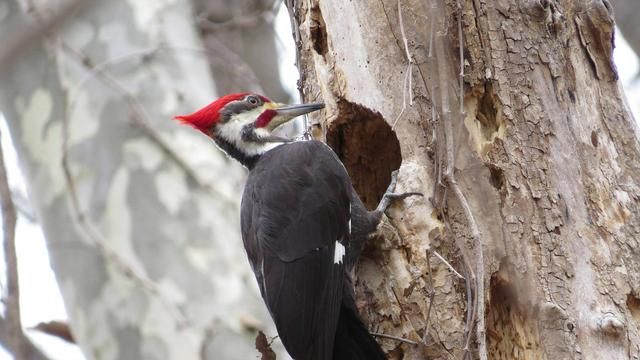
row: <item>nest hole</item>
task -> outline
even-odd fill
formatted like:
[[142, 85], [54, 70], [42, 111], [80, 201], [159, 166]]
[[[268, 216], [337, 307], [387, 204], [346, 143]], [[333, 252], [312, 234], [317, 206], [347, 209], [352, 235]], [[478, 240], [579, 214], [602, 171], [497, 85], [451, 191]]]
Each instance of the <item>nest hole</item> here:
[[626, 304], [634, 320], [638, 323], [640, 323], [640, 299], [637, 297], [630, 293], [627, 296]]
[[531, 307], [527, 305], [526, 299], [527, 297], [523, 279], [516, 278], [516, 272], [512, 264], [503, 260], [499, 271], [492, 274], [490, 281], [490, 297], [486, 315], [487, 327], [487, 340], [489, 351], [493, 359], [535, 359], [540, 347], [536, 320], [531, 311]]
[[399, 141], [391, 128], [380, 113], [371, 110], [363, 106], [340, 99], [338, 103], [338, 118], [332, 122], [327, 132], [327, 142], [343, 162], [351, 178], [355, 189], [368, 209], [374, 209], [381, 199], [389, 184], [392, 172], [400, 167], [402, 159]]
[[316, 6], [311, 9], [311, 16], [310, 35], [313, 47], [315, 51], [319, 54], [323, 56], [327, 54], [328, 50], [327, 34], [326, 29], [326, 25], [321, 12], [319, 6]]
[[493, 90], [493, 86], [489, 83], [485, 85], [484, 92], [478, 104], [477, 114], [477, 118], [480, 124], [483, 137], [486, 141], [492, 141], [499, 133], [502, 122], [502, 112], [501, 107], [496, 98]]

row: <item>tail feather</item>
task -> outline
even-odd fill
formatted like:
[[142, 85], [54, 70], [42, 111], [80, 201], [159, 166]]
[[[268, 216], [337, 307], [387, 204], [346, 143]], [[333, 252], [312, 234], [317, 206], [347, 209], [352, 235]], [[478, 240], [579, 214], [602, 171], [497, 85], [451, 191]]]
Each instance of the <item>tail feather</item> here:
[[353, 310], [348, 308], [343, 305], [340, 311], [340, 316], [338, 322], [334, 346], [333, 360], [387, 360], [386, 356], [378, 344], [369, 332], [359, 317]]

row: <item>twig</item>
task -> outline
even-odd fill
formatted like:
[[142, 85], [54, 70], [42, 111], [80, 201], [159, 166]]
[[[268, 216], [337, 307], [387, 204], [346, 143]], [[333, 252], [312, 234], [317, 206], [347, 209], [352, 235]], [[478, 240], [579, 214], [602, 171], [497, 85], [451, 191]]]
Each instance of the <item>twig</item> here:
[[484, 310], [485, 306], [484, 301], [484, 261], [481, 235], [474, 217], [469, 205], [464, 195], [453, 177], [450, 177], [448, 182], [464, 211], [465, 216], [471, 229], [471, 234], [474, 241], [474, 255], [476, 262], [476, 292], [475, 290], [477, 320], [476, 329], [476, 334], [478, 345], [479, 356], [481, 360], [487, 360]]
[[66, 185], [70, 196], [70, 210], [72, 214], [73, 225], [77, 227], [79, 233], [85, 237], [88, 242], [94, 244], [107, 261], [116, 267], [123, 274], [136, 283], [145, 291], [153, 297], [157, 298], [176, 322], [177, 326], [182, 328], [189, 324], [188, 319], [180, 309], [163, 296], [157, 284], [140, 272], [136, 271], [130, 264], [116, 252], [96, 229], [90, 220], [81, 209], [74, 178], [73, 177], [69, 161], [69, 142], [70, 134], [68, 113], [66, 113], [62, 120], [62, 167]]
[[427, 268], [428, 266], [429, 274], [428, 278], [430, 288], [429, 299], [429, 303], [426, 316], [425, 325], [425, 331], [423, 337], [423, 344], [426, 345], [429, 332], [429, 322], [433, 303], [435, 295], [435, 291], [433, 283], [432, 268], [430, 262], [429, 252], [427, 249], [426, 254]]
[[377, 337], [395, 340], [401, 342], [407, 343], [413, 345], [419, 345], [419, 343], [415, 341], [391, 335], [384, 334], [380, 333], [372, 332], [371, 335]]
[[20, 300], [19, 281], [15, 237], [15, 230], [17, 218], [15, 206], [11, 197], [11, 193], [8, 182], [2, 147], [0, 145], [0, 199], [2, 211], [3, 235], [4, 252], [7, 277], [7, 291], [5, 303], [6, 308], [5, 313], [9, 334], [8, 341], [8, 347], [16, 360], [22, 360], [26, 359], [26, 351], [27, 349], [23, 332], [20, 313]]
[[432, 250], [433, 254], [445, 264], [457, 277], [461, 279], [466, 280], [464, 276], [463, 276], [443, 257], [436, 251], [434, 250]]
[[[454, 145], [451, 109], [446, 76], [449, 72], [446, 63], [446, 50], [441, 41], [433, 42], [435, 19], [444, 18], [442, 12], [443, 2], [439, 0], [430, 12], [431, 18], [431, 28], [428, 55], [432, 65], [431, 69], [435, 72], [433, 78], [438, 80], [438, 86], [439, 94], [432, 90], [432, 98], [439, 96], [438, 102], [441, 106], [439, 113], [443, 129], [444, 141], [444, 149], [439, 148], [438, 167], [445, 163], [445, 167], [438, 174], [440, 179], [444, 179], [463, 209], [465, 217], [474, 241], [475, 274], [472, 266], [466, 257], [463, 245], [456, 240], [456, 245], [463, 256], [467, 270], [467, 301], [470, 302], [469, 295], [473, 295], [473, 300], [468, 308], [466, 330], [465, 358], [468, 353], [471, 334], [470, 330], [474, 325], [476, 315], [478, 320], [475, 325], [479, 356], [481, 360], [487, 360], [484, 315], [484, 262], [482, 250], [482, 241], [475, 218], [465, 197], [455, 179], [454, 166]], [[458, 24], [459, 45], [460, 49], [459, 96], [459, 111], [460, 121], [464, 121], [464, 60], [462, 30], [462, 8], [459, 0], [457, 2], [459, 15]], [[445, 199], [441, 197], [439, 206], [441, 210]], [[439, 179], [435, 186], [441, 184]], [[472, 283], [475, 289], [470, 288]]]
[[20, 55], [29, 49], [40, 40], [45, 37], [55, 29], [63, 24], [68, 18], [76, 13], [80, 9], [93, 1], [90, 0], [75, 0], [67, 2], [54, 12], [53, 15], [39, 18], [35, 25], [23, 30], [14, 32], [15, 36], [9, 37], [7, 43], [0, 48], [0, 74], [8, 70], [13, 63], [20, 57]]
[[402, 40], [404, 47], [406, 59], [408, 63], [405, 71], [405, 75], [403, 83], [403, 104], [401, 109], [399, 113], [394, 121], [392, 127], [393, 131], [398, 122], [405, 111], [407, 102], [406, 100], [408, 91], [409, 105], [412, 106], [413, 104], [413, 95], [412, 72], [413, 66], [415, 62], [409, 50], [408, 41], [405, 31], [400, 0], [398, 0], [397, 3], [398, 19]]
[[[169, 145], [154, 128], [150, 126], [150, 118], [141, 102], [118, 80], [105, 70], [105, 65], [99, 70], [95, 71], [96, 76], [100, 78], [103, 82], [121, 95], [129, 107], [132, 111], [132, 115], [131, 120], [133, 124], [144, 132], [151, 141], [155, 144], [179, 167], [183, 170], [189, 179], [195, 183], [198, 187], [207, 191], [214, 192], [217, 197], [230, 204], [235, 204], [235, 202], [228, 194], [220, 192], [217, 188], [211, 186], [201, 181], [195, 170], [179, 155]], [[60, 41], [60, 45], [67, 53], [72, 55], [81, 64], [90, 70], [94, 70], [93, 62], [89, 57], [78, 50], [73, 48], [63, 41]], [[136, 55], [142, 55], [150, 53], [149, 51], [138, 51]]]

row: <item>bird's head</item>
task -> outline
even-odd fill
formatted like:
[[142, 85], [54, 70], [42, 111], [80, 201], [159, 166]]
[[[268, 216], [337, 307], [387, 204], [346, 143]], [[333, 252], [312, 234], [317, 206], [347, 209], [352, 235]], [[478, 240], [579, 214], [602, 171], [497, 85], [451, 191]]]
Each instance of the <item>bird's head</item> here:
[[271, 144], [290, 141], [285, 138], [272, 135], [272, 131], [281, 125], [298, 116], [323, 108], [324, 104], [316, 103], [293, 105], [287, 105], [276, 103], [261, 95], [248, 93], [238, 93], [224, 96], [195, 112], [188, 115], [175, 116], [176, 120], [194, 127], [215, 140], [219, 144], [224, 144], [223, 149], [230, 151], [224, 147], [230, 145], [245, 156], [259, 155], [269, 149]]

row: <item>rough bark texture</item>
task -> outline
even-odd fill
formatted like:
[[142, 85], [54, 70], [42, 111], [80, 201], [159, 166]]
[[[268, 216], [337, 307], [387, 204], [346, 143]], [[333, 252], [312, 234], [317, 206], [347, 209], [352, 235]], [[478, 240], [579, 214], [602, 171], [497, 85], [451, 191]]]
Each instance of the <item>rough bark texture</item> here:
[[[89, 359], [249, 359], [256, 356], [254, 341], [256, 328], [272, 330], [239, 239], [238, 202], [244, 171], [215, 148], [207, 138], [170, 120], [172, 115], [187, 112], [212, 100], [215, 96], [208, 65], [195, 31], [188, 1], [141, 2], [124, 0], [92, 2], [58, 32], [52, 32], [46, 44], [36, 43], [9, 69], [1, 75], [0, 109], [7, 118], [31, 198], [47, 239], [51, 262], [60, 285], [74, 336]], [[12, 0], [3, 9], [9, 12], [2, 19], [3, 35], [19, 31], [15, 19], [30, 27], [48, 15], [48, 8], [58, 4], [36, 2], [35, 10], [26, 16]], [[60, 166], [63, 157], [69, 167]]]
[[[308, 100], [322, 100], [328, 105], [323, 113], [312, 118], [324, 129], [321, 133], [343, 159], [359, 191], [371, 205], [381, 193], [390, 169], [400, 167], [400, 190], [422, 191], [427, 197], [409, 200], [394, 209], [390, 221], [398, 231], [370, 244], [358, 270], [357, 288], [361, 312], [374, 330], [424, 343], [420, 347], [385, 339], [380, 341], [392, 359], [463, 358], [468, 300], [464, 282], [430, 252], [434, 249], [468, 277], [463, 259], [468, 257], [475, 272], [479, 248], [473, 248], [473, 229], [459, 196], [443, 180], [447, 163], [455, 164], [454, 175], [480, 231], [484, 264], [476, 275], [484, 274], [486, 335], [489, 359], [638, 359], [640, 349], [640, 256], [637, 240], [640, 234], [640, 134], [625, 105], [612, 60], [614, 16], [607, 1], [462, 0], [458, 11], [456, 1], [384, 0], [374, 1], [313, 0], [296, 2], [295, 15], [300, 26], [302, 64], [307, 76], [303, 87]], [[464, 57], [464, 117], [458, 111], [458, 21], [460, 14]], [[436, 294], [428, 323], [429, 293]], [[469, 348], [476, 357], [476, 337]], [[452, 126], [447, 138], [446, 123]]]

